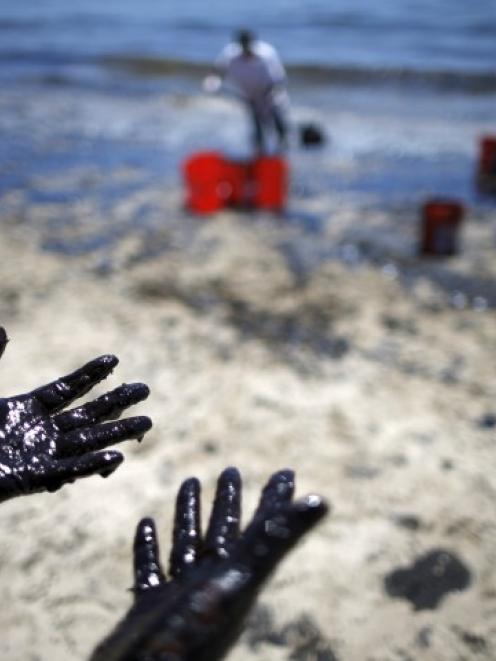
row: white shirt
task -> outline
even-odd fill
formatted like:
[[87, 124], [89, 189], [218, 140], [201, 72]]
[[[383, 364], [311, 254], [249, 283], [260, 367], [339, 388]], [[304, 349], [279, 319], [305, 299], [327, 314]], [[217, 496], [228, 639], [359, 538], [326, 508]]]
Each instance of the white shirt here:
[[232, 85], [236, 90], [251, 101], [261, 102], [269, 90], [275, 85], [284, 83], [286, 76], [284, 68], [276, 51], [270, 44], [260, 41], [256, 41], [251, 44], [252, 55], [248, 56], [244, 55], [241, 46], [237, 43], [230, 43], [221, 52], [216, 62], [216, 67], [224, 76], [227, 83]]

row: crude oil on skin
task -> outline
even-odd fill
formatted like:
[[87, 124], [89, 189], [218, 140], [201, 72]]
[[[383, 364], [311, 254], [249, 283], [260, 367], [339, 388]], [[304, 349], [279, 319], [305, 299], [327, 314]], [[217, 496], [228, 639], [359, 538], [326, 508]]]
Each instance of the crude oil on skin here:
[[[30, 392], [7, 398], [0, 398], [0, 502], [17, 496], [46, 491], [52, 492], [78, 479], [96, 474], [107, 477], [123, 462], [123, 454], [105, 449], [109, 446], [133, 438], [141, 439], [151, 426], [150, 418], [142, 416], [117, 420], [128, 407], [146, 399], [149, 393], [148, 387], [143, 383], [124, 384], [92, 401], [72, 409], [64, 410], [110, 374], [119, 361], [115, 356], [105, 355], [91, 361], [76, 371]], [[6, 331], [0, 327], [0, 357], [7, 343]]]
[[[206, 534], [202, 534], [200, 521], [201, 501], [201, 486], [197, 478], [188, 478], [181, 486], [178, 493], [168, 576], [161, 566], [158, 543], [153, 519], [145, 518], [138, 525], [134, 545], [134, 603], [129, 612], [109, 637], [100, 644], [91, 657], [91, 661], [218, 661], [224, 657], [241, 632], [247, 613], [252, 607], [264, 582], [294, 545], [324, 517], [328, 508], [324, 500], [315, 494], [294, 502], [294, 473], [290, 470], [281, 470], [273, 475], [263, 490], [259, 505], [252, 520], [244, 531], [240, 531], [242, 483], [238, 470], [232, 466], [221, 473]], [[313, 647], [322, 643], [312, 628], [312, 635], [304, 642]]]

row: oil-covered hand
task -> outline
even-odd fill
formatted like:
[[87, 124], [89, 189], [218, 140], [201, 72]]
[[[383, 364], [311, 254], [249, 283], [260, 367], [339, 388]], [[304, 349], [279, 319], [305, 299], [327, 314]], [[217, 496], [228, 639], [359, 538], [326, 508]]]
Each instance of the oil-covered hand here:
[[[74, 372], [31, 392], [8, 398], [0, 398], [0, 502], [19, 495], [45, 491], [55, 491], [65, 484], [90, 475], [99, 474], [105, 477], [113, 472], [123, 460], [122, 454], [115, 451], [101, 451], [109, 446], [126, 439], [141, 438], [152, 425], [148, 417], [133, 417], [118, 421], [119, 416], [129, 406], [145, 399], [149, 393], [148, 387], [141, 383], [125, 384], [90, 402], [70, 410], [63, 410], [75, 400], [83, 396], [96, 384], [107, 377], [118, 363], [116, 356], [106, 355], [93, 360]], [[0, 327], [0, 356], [4, 351], [7, 341], [4, 329]]]
[[220, 475], [208, 529], [205, 536], [201, 535], [200, 514], [200, 484], [196, 478], [187, 479], [182, 485], [178, 494], [168, 581], [161, 568], [157, 539], [153, 519], [144, 519], [138, 524], [134, 545], [134, 605], [112, 634], [94, 652], [91, 661], [215, 661], [222, 658], [239, 635], [246, 614], [254, 602], [262, 585], [283, 557], [327, 512], [327, 504], [315, 494], [293, 503], [294, 478], [293, 471], [285, 470], [275, 473], [264, 488], [257, 511], [245, 531], [240, 534], [241, 479], [236, 468], [228, 468]]

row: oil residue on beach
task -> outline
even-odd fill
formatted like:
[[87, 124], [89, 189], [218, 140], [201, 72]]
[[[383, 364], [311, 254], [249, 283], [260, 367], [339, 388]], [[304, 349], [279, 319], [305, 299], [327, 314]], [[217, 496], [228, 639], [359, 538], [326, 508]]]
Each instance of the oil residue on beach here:
[[385, 587], [389, 596], [405, 598], [411, 602], [415, 610], [436, 609], [446, 594], [464, 590], [470, 585], [471, 575], [469, 570], [454, 554], [442, 549], [436, 549], [417, 559], [411, 567], [398, 569], [390, 573], [385, 579]]

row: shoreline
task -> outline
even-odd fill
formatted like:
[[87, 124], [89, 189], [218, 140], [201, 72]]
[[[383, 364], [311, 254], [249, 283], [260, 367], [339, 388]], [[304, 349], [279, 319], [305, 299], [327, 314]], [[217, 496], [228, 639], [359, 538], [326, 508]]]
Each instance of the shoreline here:
[[[226, 96], [201, 95], [200, 81], [189, 87], [178, 78], [134, 90], [135, 78], [128, 78], [116, 89], [104, 81], [95, 90], [83, 83], [74, 86], [40, 85], [28, 82], [6, 85], [0, 99], [0, 136], [4, 142], [4, 154], [0, 159], [1, 193], [38, 198], [45, 196], [47, 202], [65, 200], [75, 202], [82, 198], [98, 202], [103, 212], [112, 212], [120, 195], [128, 196], [126, 185], [107, 185], [106, 180], [134, 170], [146, 187], [177, 187], [181, 162], [194, 151], [219, 150], [236, 157], [249, 157], [249, 122], [240, 104]], [[456, 197], [474, 208], [494, 208], [494, 199], [479, 195], [473, 186], [480, 137], [494, 132], [493, 111], [495, 95], [421, 94], [410, 87], [402, 91], [360, 86], [350, 91], [346, 86], [310, 86], [306, 91], [290, 85], [291, 107], [290, 121], [291, 131], [289, 158], [294, 166], [294, 199], [329, 193], [355, 197], [365, 206], [371, 201], [379, 207], [418, 204], [425, 198], [436, 196]], [[299, 144], [299, 126], [310, 121], [318, 125], [328, 140], [321, 149], [303, 150]]]

